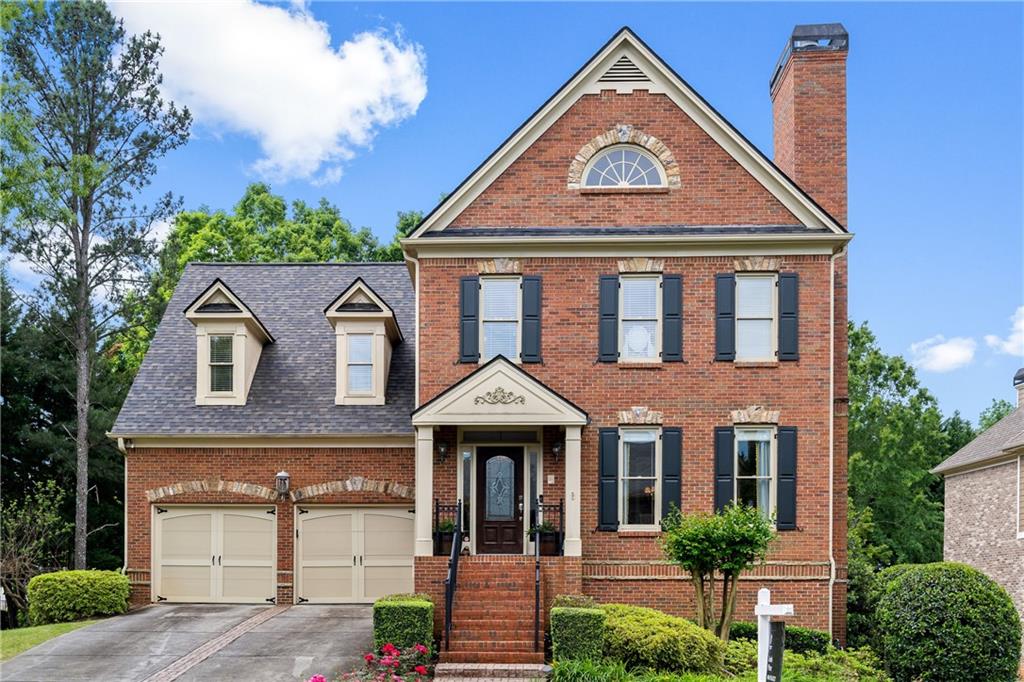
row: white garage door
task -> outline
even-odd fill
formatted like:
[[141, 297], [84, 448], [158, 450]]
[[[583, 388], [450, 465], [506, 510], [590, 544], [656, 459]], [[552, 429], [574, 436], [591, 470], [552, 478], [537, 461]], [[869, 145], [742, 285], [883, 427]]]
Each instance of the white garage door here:
[[154, 550], [153, 599], [159, 601], [198, 602], [262, 603], [275, 598], [276, 518], [273, 507], [193, 507], [159, 506], [154, 509]]
[[298, 507], [296, 511], [297, 523], [296, 570], [296, 593], [298, 601], [314, 603], [336, 603], [369, 602], [388, 594], [413, 591], [413, 557], [414, 531], [413, 516], [408, 509], [382, 508]]

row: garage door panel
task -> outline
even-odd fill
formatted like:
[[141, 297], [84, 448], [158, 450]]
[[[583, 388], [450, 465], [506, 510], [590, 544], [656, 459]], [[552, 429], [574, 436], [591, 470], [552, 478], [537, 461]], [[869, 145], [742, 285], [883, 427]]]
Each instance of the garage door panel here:
[[313, 566], [307, 565], [302, 568], [301, 589], [302, 597], [312, 602], [336, 601], [351, 600], [354, 596], [354, 577], [355, 569], [350, 566]]
[[414, 589], [413, 570], [411, 565], [407, 566], [364, 566], [364, 596], [368, 599], [376, 599], [390, 594], [401, 593], [412, 593]]
[[414, 540], [413, 530], [414, 524], [412, 516], [402, 511], [403, 516], [392, 514], [383, 514], [379, 512], [365, 512], [363, 517], [364, 533], [364, 548], [363, 553], [366, 560], [377, 559], [393, 560], [398, 559], [409, 561], [411, 566], [411, 558], [413, 554]]
[[213, 566], [180, 566], [164, 564], [161, 568], [161, 579], [157, 594], [169, 601], [210, 601], [212, 596], [213, 574]]
[[186, 513], [179, 515], [170, 515], [162, 520], [162, 533], [161, 537], [162, 555], [165, 561], [182, 562], [188, 563], [192, 562], [209, 563], [210, 556], [214, 554], [211, 547], [212, 539], [213, 517], [212, 513]]
[[351, 557], [355, 554], [353, 547], [354, 516], [353, 512], [338, 512], [312, 517], [302, 522], [303, 540], [303, 561], [351, 561]]
[[245, 602], [264, 602], [268, 598], [276, 596], [271, 590], [273, 579], [273, 567], [235, 566], [224, 566], [222, 570], [222, 596], [226, 601]]
[[258, 516], [233, 513], [225, 513], [222, 518], [223, 549], [221, 553], [224, 561], [244, 563], [272, 564], [275, 550], [274, 524], [269, 515]]

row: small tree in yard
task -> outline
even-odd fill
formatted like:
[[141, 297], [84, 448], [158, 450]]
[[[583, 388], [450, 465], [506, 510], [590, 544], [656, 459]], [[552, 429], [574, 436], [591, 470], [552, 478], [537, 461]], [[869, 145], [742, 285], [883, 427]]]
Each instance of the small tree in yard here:
[[[758, 509], [741, 505], [731, 505], [715, 514], [701, 513], [683, 514], [676, 508], [662, 521], [663, 532], [661, 546], [668, 560], [688, 572], [695, 590], [696, 618], [698, 624], [719, 636], [723, 642], [728, 642], [735, 605], [738, 576], [764, 559], [770, 543], [775, 537], [775, 531], [770, 521], [762, 516]], [[721, 609], [716, 619], [714, 587], [716, 575], [721, 576]]]

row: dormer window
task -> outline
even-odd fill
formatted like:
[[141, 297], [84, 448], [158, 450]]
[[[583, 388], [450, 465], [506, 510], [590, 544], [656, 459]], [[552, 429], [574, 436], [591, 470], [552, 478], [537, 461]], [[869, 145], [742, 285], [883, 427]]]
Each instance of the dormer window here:
[[197, 342], [196, 349], [196, 405], [244, 405], [265, 344], [273, 342], [273, 338], [253, 312], [223, 281], [216, 279], [185, 311], [186, 317], [195, 325]]
[[589, 188], [667, 187], [665, 172], [659, 161], [647, 151], [636, 145], [625, 144], [610, 146], [594, 156], [583, 171], [583, 187]]
[[334, 326], [337, 340], [336, 369], [336, 405], [385, 405], [392, 348], [403, 340], [393, 311], [362, 279], [358, 279], [325, 309], [325, 314]]

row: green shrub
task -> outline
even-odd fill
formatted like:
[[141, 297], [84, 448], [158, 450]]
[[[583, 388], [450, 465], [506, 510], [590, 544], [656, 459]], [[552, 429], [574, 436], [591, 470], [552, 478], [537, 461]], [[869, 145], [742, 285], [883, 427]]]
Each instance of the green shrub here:
[[604, 641], [605, 613], [598, 608], [554, 607], [550, 614], [552, 649], [553, 659], [558, 660], [582, 659], [589, 660], [598, 660], [602, 656]]
[[624, 664], [620, 661], [568, 660], [556, 660], [552, 665], [552, 670], [549, 680], [553, 682], [631, 682], [634, 678], [627, 670]]
[[126, 576], [112, 571], [72, 570], [43, 574], [33, 577], [28, 583], [29, 617], [33, 625], [74, 621], [89, 618], [124, 613], [128, 608], [129, 584]]
[[594, 598], [586, 595], [578, 594], [557, 595], [553, 600], [552, 607], [587, 608], [598, 608], [598, 604]]
[[732, 675], [741, 675], [752, 670], [756, 671], [757, 665], [757, 641], [746, 638], [737, 638], [729, 641], [724, 652], [723, 663], [723, 670]]
[[896, 680], [1005, 682], [1016, 678], [1020, 655], [1021, 621], [1009, 596], [1003, 588], [975, 569], [963, 564], [941, 562], [907, 567], [884, 587], [876, 611], [882, 657], [889, 672]]
[[675, 617], [653, 609], [619, 604], [609, 604], [599, 607], [606, 613], [605, 642], [605, 652], [608, 657], [621, 661], [630, 669], [648, 669], [656, 671], [683, 672], [717, 672], [721, 664], [724, 646], [719, 639], [709, 632], [682, 618]]
[[[783, 673], [786, 680], [825, 680], [841, 682], [882, 682], [890, 679], [882, 670], [881, 663], [870, 649], [851, 650], [839, 650], [829, 647], [825, 653], [809, 652], [802, 654], [789, 650], [787, 637], [787, 649], [784, 655]], [[729, 642], [724, 656], [723, 669], [729, 675], [743, 677], [755, 673], [757, 668], [757, 643], [749, 639], [737, 639]]]
[[[799, 653], [814, 652], [825, 654], [831, 646], [831, 639], [829, 634], [823, 631], [797, 626], [786, 625], [785, 646], [786, 650]], [[749, 622], [738, 621], [733, 623], [730, 629], [730, 638], [737, 638], [748, 639], [756, 641], [757, 637], [757, 624]]]
[[434, 606], [429, 594], [396, 594], [380, 598], [374, 603], [373, 612], [374, 645], [377, 650], [389, 643], [401, 649], [406, 649], [420, 643], [433, 649], [433, 630]]

